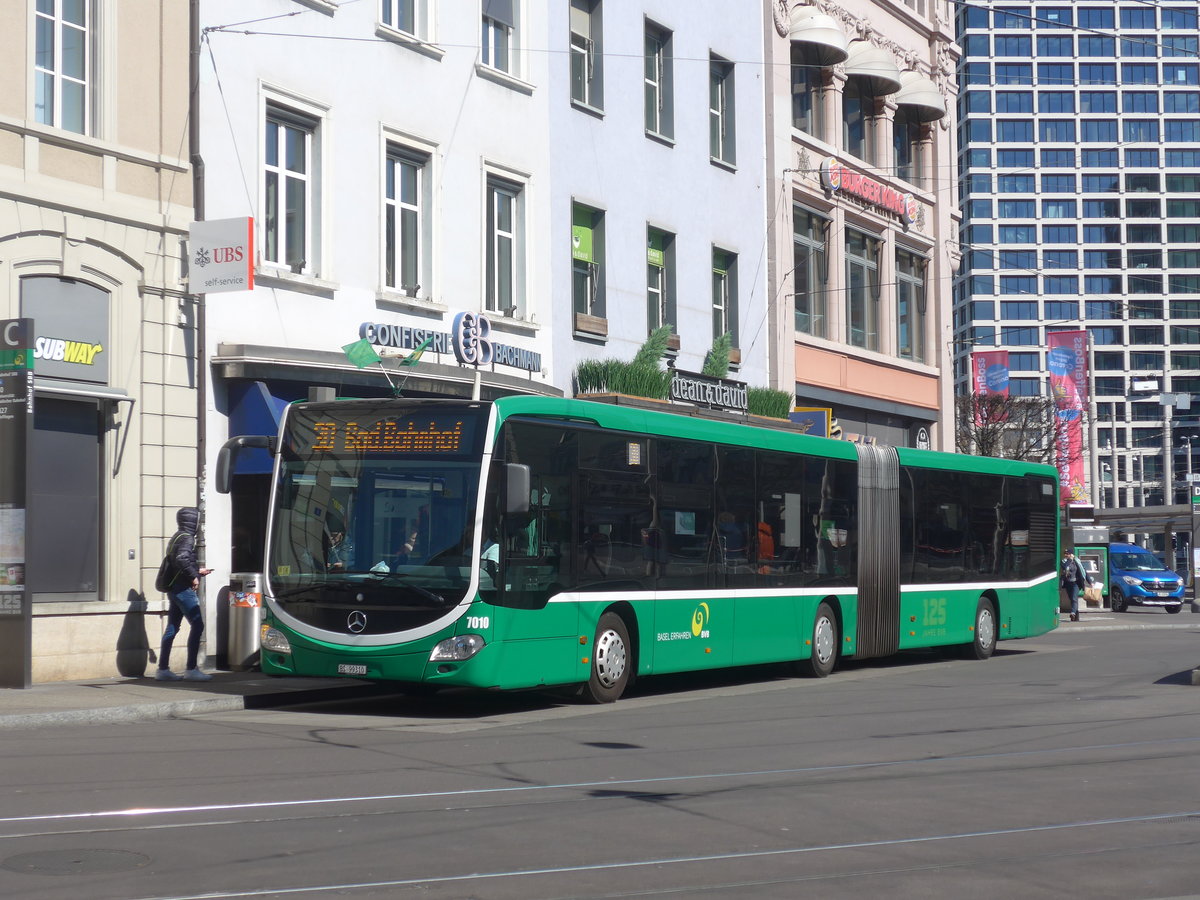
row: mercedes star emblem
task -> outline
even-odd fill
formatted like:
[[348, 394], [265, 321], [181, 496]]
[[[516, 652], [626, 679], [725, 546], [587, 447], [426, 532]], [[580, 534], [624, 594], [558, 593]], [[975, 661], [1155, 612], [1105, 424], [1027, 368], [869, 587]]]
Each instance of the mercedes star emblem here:
[[365, 629], [367, 624], [367, 617], [365, 613], [356, 609], [347, 617], [347, 626], [349, 631], [356, 634], [362, 633]]

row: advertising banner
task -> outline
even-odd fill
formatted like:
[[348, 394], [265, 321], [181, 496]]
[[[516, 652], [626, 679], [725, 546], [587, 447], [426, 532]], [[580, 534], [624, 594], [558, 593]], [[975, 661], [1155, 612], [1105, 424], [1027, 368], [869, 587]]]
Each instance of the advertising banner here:
[[28, 519], [28, 483], [27, 470], [33, 425], [34, 395], [34, 319], [0, 320], [0, 688], [26, 688], [30, 686], [31, 668], [31, 607], [26, 578]]
[[[971, 369], [974, 395], [978, 398], [993, 396], [1007, 397], [1009, 393], [1009, 356], [1007, 350], [973, 351], [971, 358]], [[975, 405], [975, 426], [979, 427], [985, 424], [982, 403]], [[1002, 410], [992, 410], [992, 421], [1003, 422], [1006, 418]]]
[[1085, 483], [1083, 457], [1083, 412], [1088, 401], [1087, 335], [1085, 331], [1050, 332], [1047, 336], [1047, 363], [1057, 419], [1055, 431], [1056, 451], [1055, 456], [1060, 478], [1061, 496], [1064, 503], [1089, 501], [1090, 497]]
[[975, 351], [972, 355], [972, 373], [975, 396], [999, 395], [1009, 396], [1009, 352], [1005, 350], [991, 350], [989, 351]]

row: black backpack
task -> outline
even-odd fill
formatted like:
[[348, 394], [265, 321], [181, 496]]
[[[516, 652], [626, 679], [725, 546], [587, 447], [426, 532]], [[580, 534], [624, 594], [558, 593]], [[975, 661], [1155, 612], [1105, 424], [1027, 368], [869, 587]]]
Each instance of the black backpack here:
[[154, 585], [156, 590], [163, 593], [169, 592], [179, 574], [172, 558], [173, 550], [176, 542], [182, 533], [178, 531], [169, 542], [167, 551], [161, 563], [156, 576]]

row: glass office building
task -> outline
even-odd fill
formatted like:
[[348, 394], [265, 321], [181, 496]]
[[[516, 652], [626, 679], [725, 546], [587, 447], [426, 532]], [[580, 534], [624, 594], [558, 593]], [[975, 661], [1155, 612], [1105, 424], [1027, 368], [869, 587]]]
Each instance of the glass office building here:
[[970, 355], [976, 348], [1009, 350], [1011, 395], [1047, 395], [1046, 343], [1049, 330], [1088, 330], [1094, 374], [1095, 419], [1088, 437], [1088, 477], [1098, 506], [1185, 502], [1184, 477], [1193, 467], [1190, 438], [1200, 432], [1200, 45], [1197, 2], [1060, 2], [962, 3], [956, 16], [957, 38], [963, 52], [959, 69], [959, 178], [963, 264], [954, 286], [955, 392], [970, 392]]

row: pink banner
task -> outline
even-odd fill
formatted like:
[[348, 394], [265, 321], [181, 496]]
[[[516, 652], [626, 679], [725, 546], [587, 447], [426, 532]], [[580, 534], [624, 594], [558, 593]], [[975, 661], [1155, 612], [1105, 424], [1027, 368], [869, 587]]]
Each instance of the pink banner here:
[[992, 351], [975, 351], [972, 355], [972, 367], [975, 395], [980, 396], [996, 395], [1009, 396], [1009, 352], [1005, 350], [994, 350]]
[[1083, 412], [1088, 400], [1087, 334], [1084, 330], [1053, 332], [1047, 334], [1047, 364], [1050, 375], [1050, 384], [1055, 402], [1057, 420], [1055, 429], [1056, 457], [1063, 502], [1088, 502], [1090, 498], [1084, 476], [1083, 449]]
[[[1009, 393], [1009, 351], [1005, 350], [974, 351], [971, 358], [973, 389], [976, 397], [997, 396], [1007, 397]], [[979, 427], [985, 424], [984, 420], [985, 416], [992, 421], [1004, 421], [1002, 410], [993, 408], [990, 404], [986, 405], [989, 414], [985, 414], [985, 405], [976, 403], [975, 408], [975, 426]]]

